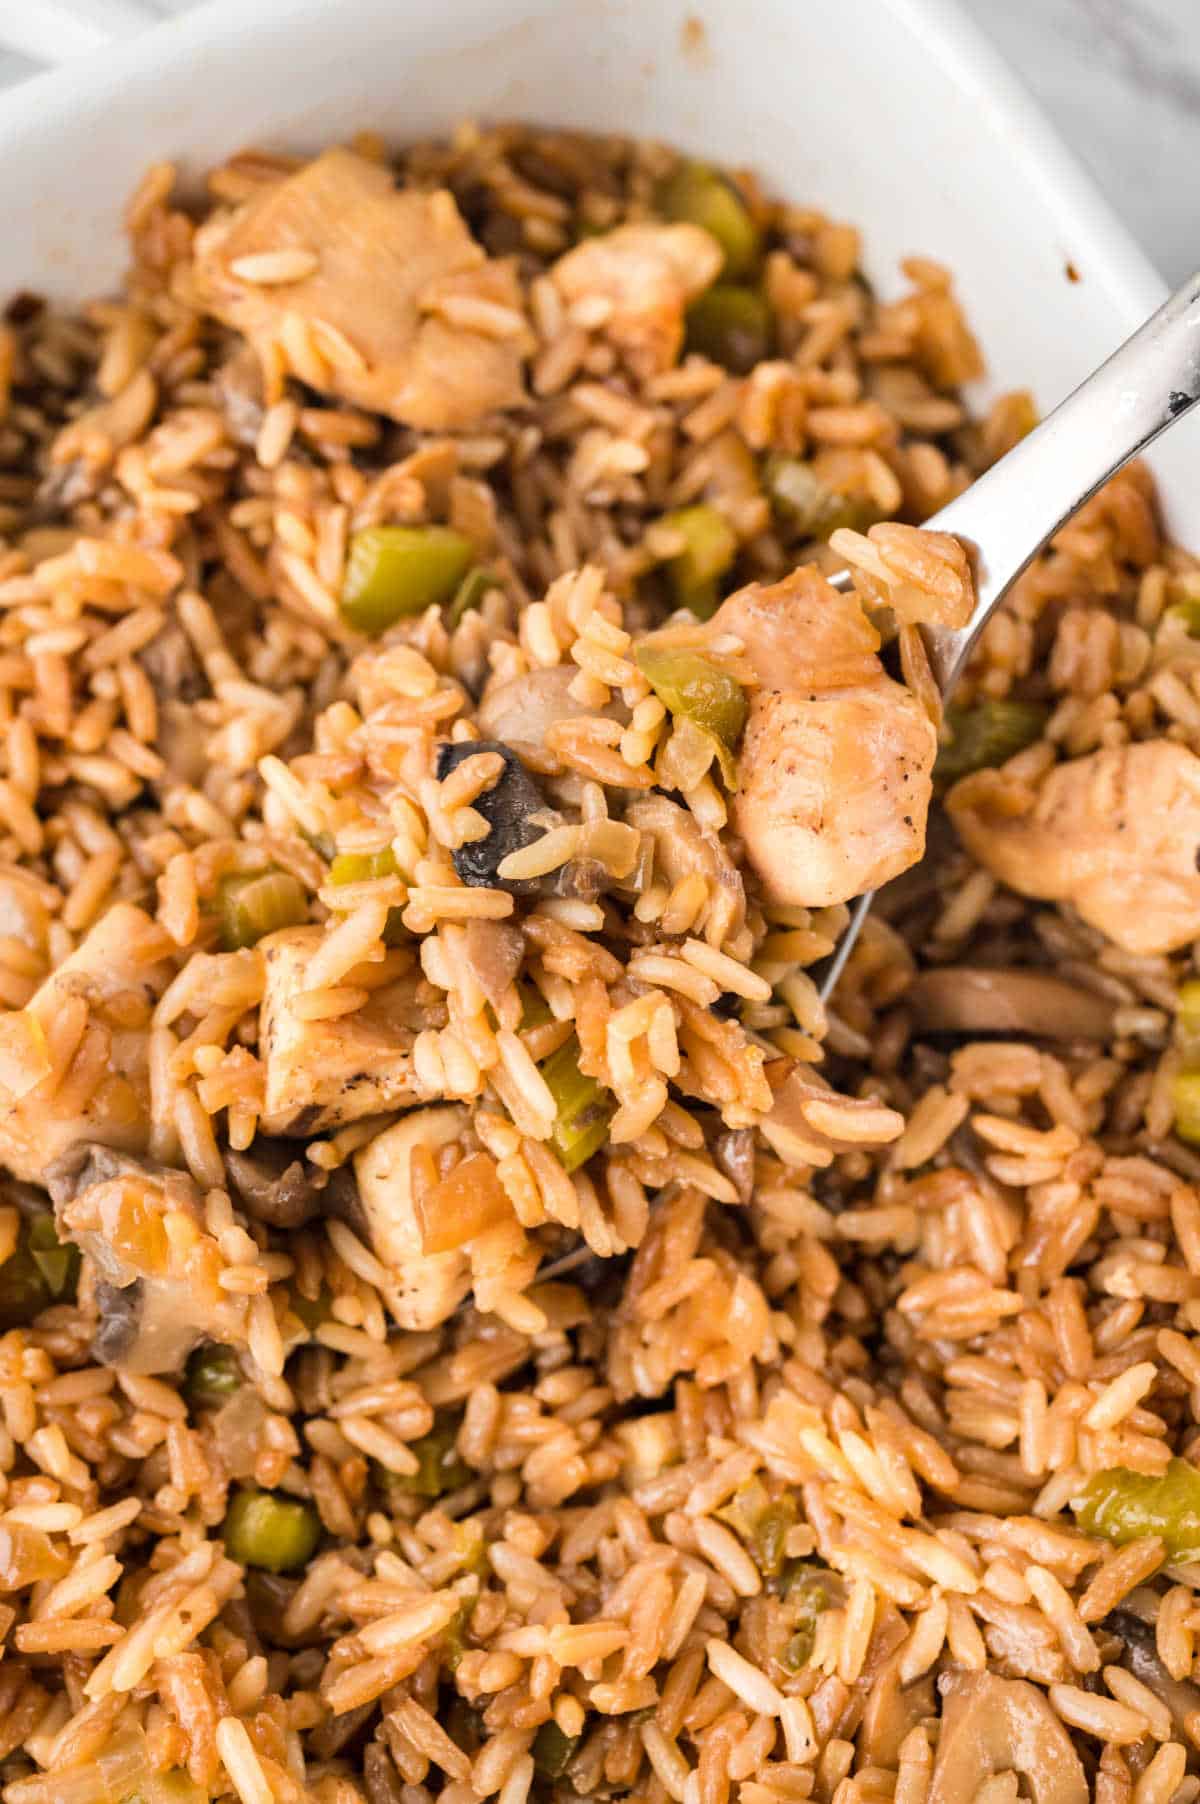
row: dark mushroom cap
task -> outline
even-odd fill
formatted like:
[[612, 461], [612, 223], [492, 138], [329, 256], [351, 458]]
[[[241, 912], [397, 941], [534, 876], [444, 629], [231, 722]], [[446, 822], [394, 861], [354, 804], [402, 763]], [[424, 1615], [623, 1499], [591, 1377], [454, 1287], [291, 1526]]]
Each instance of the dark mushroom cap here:
[[501, 888], [515, 895], [539, 893], [542, 879], [503, 879], [497, 873], [502, 860], [544, 835], [554, 814], [543, 793], [514, 752], [502, 743], [491, 741], [445, 743], [438, 747], [436, 774], [441, 781], [466, 759], [480, 753], [498, 753], [506, 766], [496, 784], [473, 800], [472, 806], [490, 826], [486, 836], [456, 848], [452, 856], [456, 872], [467, 886]]

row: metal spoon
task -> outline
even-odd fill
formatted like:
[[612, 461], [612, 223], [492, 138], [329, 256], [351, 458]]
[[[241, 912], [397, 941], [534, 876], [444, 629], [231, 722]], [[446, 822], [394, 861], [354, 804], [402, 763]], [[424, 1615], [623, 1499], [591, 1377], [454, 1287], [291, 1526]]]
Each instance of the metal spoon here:
[[[923, 633], [932, 669], [944, 699], [949, 696], [982, 629], [1018, 577], [1056, 532], [1113, 474], [1200, 400], [1200, 272], [1196, 273], [1041, 424], [965, 492], [924, 524], [963, 539], [972, 558], [978, 600], [972, 617], [962, 629], [924, 628]], [[817, 978], [823, 1000], [832, 992], [870, 909], [875, 891], [856, 899], [845, 932]], [[539, 1270], [538, 1282], [576, 1275], [584, 1268], [606, 1264], [582, 1242]], [[851, 587], [850, 573], [843, 571], [829, 579], [841, 590]]]
[[[924, 524], [963, 539], [972, 558], [978, 601], [970, 620], [962, 629], [922, 628], [933, 672], [944, 700], [949, 697], [981, 632], [1018, 577], [1066, 521], [1129, 460], [1191, 410], [1200, 397], [1200, 271], [1192, 276], [1102, 365], [1078, 387], [1043, 422], [967, 490]], [[835, 987], [871, 906], [875, 891], [855, 900], [845, 932], [816, 980], [823, 1000]], [[840, 572], [831, 579], [840, 590], [850, 587], [849, 572]]]

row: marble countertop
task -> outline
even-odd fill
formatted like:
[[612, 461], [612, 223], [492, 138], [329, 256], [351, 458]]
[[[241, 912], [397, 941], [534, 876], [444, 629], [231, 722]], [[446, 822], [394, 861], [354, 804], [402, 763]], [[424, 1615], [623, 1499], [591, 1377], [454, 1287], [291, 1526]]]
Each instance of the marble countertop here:
[[1195, 0], [958, 0], [1031, 90], [1172, 287], [1200, 265], [1200, 205], [1195, 174], [1200, 168], [1200, 4]]
[[[958, 0], [1033, 92], [1172, 287], [1200, 263], [1200, 186], [1200, 0]], [[26, 75], [35, 66], [17, 54], [0, 49], [0, 85]], [[147, 9], [166, 14], [182, 9], [190, 0], [141, 0]]]

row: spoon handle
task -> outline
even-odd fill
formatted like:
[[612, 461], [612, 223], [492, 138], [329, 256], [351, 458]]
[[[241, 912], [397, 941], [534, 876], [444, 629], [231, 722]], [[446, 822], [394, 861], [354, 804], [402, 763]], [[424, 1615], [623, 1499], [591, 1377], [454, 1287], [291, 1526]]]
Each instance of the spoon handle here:
[[925, 524], [965, 540], [974, 560], [978, 605], [963, 629], [927, 628], [924, 634], [933, 671], [944, 698], [948, 695], [984, 625], [1015, 580], [1061, 526], [1118, 470], [1200, 400], [1200, 273], [1195, 273], [1103, 364], [1080, 384], [1043, 422], [967, 490]]
[[[968, 623], [960, 629], [929, 627], [922, 629], [932, 669], [944, 699], [951, 692], [981, 631], [1016, 579], [1056, 532], [1115, 472], [1200, 401], [1200, 272], [1193, 274], [1110, 358], [1078, 386], [1044, 421], [967, 490], [924, 524], [961, 538], [972, 555], [978, 602]], [[872, 905], [874, 891], [852, 902], [849, 921], [834, 951], [815, 976], [822, 999], [829, 999]], [[837, 587], [849, 586], [847, 573], [832, 578]]]

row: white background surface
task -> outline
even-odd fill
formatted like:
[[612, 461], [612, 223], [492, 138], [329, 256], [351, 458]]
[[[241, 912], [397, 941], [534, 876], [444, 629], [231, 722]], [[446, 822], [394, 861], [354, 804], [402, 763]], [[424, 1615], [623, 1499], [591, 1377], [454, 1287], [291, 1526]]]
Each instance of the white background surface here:
[[960, 0], [1031, 90], [1090, 171], [1102, 191], [1173, 287], [1200, 264], [1200, 0]]
[[[1172, 286], [1200, 262], [1200, 0], [959, 0], [1049, 112], [1064, 138], [1089, 168], [1104, 193]], [[18, 79], [34, 65], [0, 50], [0, 83]], [[145, 0], [158, 11], [169, 14], [187, 5], [189, 0]], [[0, 0], [0, 9], [20, 5], [22, 0]], [[827, 0], [795, 0], [798, 5], [823, 5]]]

